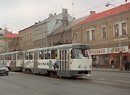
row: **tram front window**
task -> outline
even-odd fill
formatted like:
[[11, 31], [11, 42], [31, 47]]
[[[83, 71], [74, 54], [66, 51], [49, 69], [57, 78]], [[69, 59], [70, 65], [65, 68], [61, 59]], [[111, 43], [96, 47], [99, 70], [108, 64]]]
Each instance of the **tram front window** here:
[[85, 57], [88, 57], [88, 53], [87, 50], [83, 49], [72, 49], [71, 52], [71, 58], [74, 59], [81, 59]]

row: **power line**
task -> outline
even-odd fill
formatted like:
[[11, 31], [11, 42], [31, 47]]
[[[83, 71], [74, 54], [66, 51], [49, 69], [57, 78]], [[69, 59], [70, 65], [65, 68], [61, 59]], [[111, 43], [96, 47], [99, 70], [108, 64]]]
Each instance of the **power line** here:
[[[85, 12], [88, 11], [95, 9], [96, 9], [103, 6], [104, 5], [109, 2], [112, 3], [116, 1], [116, 0], [111, 0], [109, 1], [96, 6], [85, 10], [77, 13], [76, 12], [75, 16], [81, 15], [80, 14]], [[118, 2], [118, 3], [123, 3], [123, 0], [122, 2]], [[116, 2], [116, 3], [117, 3], [117, 2]]]

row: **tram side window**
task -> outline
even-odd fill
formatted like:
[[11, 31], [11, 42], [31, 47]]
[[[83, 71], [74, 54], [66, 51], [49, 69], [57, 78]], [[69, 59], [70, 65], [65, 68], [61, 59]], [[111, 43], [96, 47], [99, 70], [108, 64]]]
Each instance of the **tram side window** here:
[[50, 59], [51, 55], [51, 51], [45, 51], [45, 59]]
[[81, 51], [84, 57], [89, 57], [88, 52], [86, 49], [82, 49]]
[[29, 60], [33, 60], [33, 53], [31, 53], [33, 52], [29, 53]]
[[6, 54], [5, 59], [6, 60], [8, 60], [8, 56]]
[[6, 55], [5, 58], [5, 60], [11, 60], [11, 56], [10, 55]]
[[71, 58], [74, 59], [75, 59], [75, 55], [74, 50], [71, 50]]
[[11, 55], [8, 55], [8, 60], [11, 60]]
[[84, 57], [88, 57], [88, 51], [85, 49], [72, 49], [71, 52], [71, 58], [74, 59], [80, 59]]
[[40, 51], [39, 54], [39, 59], [44, 59], [44, 51]]
[[28, 53], [25, 53], [25, 60], [26, 60], [30, 59], [28, 57]]
[[13, 60], [16, 60], [16, 54], [13, 54]]
[[18, 60], [22, 59], [22, 54], [18, 54]]
[[57, 55], [57, 50], [52, 50], [51, 53], [51, 59], [56, 59]]

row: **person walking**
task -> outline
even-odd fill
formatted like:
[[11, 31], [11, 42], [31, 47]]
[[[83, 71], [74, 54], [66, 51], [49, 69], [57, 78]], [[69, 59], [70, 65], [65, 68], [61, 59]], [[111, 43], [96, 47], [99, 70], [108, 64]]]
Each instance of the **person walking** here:
[[97, 58], [95, 62], [96, 64], [96, 68], [98, 68], [98, 62]]
[[129, 70], [129, 66], [128, 57], [126, 56], [124, 56], [124, 61], [125, 71], [128, 71]]
[[111, 68], [114, 69], [114, 60], [112, 58], [111, 63]]

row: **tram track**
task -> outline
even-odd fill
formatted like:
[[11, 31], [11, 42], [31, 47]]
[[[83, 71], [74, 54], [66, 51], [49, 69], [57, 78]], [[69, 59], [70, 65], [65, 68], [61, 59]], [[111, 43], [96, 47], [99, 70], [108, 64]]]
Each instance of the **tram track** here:
[[129, 91], [130, 87], [130, 82], [126, 83], [128, 82], [118, 81], [116, 81], [112, 79], [110, 80], [111, 79], [101, 78], [79, 78], [75, 79], [68, 79], [68, 80], [78, 83], [76, 82], [80, 83], [84, 83], [92, 85], [90, 84], [95, 85], [97, 85], [111, 87], [119, 88], [124, 89], [128, 89]]
[[[92, 85], [103, 86], [112, 87], [124, 89], [130, 89], [130, 78], [122, 77], [118, 78], [120, 77], [112, 78], [108, 76], [93, 76], [89, 77], [77, 78], [53, 78], [45, 76], [30, 74], [25, 74], [28, 75], [32, 76], [33, 75], [40, 78], [46, 78], [51, 80], [51, 79], [55, 81], [71, 82], [76, 83], [80, 83]], [[21, 73], [22, 75], [26, 73], [22, 73], [18, 72], [20, 73], [16, 73], [14, 74], [19, 76]]]

